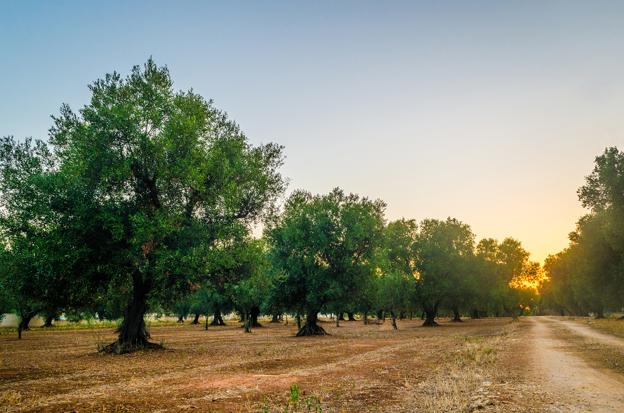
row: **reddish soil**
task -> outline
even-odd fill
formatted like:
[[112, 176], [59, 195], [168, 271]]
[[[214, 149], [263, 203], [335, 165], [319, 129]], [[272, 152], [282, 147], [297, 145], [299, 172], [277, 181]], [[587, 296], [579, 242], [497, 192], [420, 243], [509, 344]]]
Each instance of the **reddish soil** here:
[[[572, 336], [568, 339], [551, 329], [552, 320], [523, 320], [517, 323], [500, 317], [458, 323], [442, 322], [439, 328], [422, 328], [420, 320], [399, 321], [399, 331], [393, 331], [388, 321], [382, 325], [344, 321], [338, 329], [330, 321], [322, 324], [331, 336], [296, 338], [294, 325], [265, 323], [251, 334], [245, 334], [236, 322], [204, 331], [202, 326], [184, 325], [152, 327], [152, 341], [163, 343], [167, 350], [141, 352], [119, 356], [99, 354], [96, 347], [115, 340], [112, 329], [54, 330], [34, 329], [25, 333], [21, 342], [12, 334], [0, 334], [0, 412], [168, 412], [189, 411], [218, 412], [284, 412], [289, 400], [289, 388], [296, 383], [301, 389], [301, 402], [297, 409], [291, 405], [289, 411], [306, 412], [305, 402], [319, 400], [323, 412], [441, 412], [456, 411], [519, 412], [570, 411], [571, 407], [596, 408], [600, 411], [619, 411], [618, 399], [612, 397], [600, 405], [575, 387], [583, 385], [582, 375], [597, 379], [609, 377], [609, 386], [622, 378], [615, 372], [596, 374], [596, 369], [605, 369], [593, 362], [581, 362], [585, 349]], [[569, 375], [579, 378], [574, 383], [563, 380]], [[571, 343], [568, 347], [559, 346], [561, 340]], [[569, 335], [576, 334], [574, 329], [567, 329]]]

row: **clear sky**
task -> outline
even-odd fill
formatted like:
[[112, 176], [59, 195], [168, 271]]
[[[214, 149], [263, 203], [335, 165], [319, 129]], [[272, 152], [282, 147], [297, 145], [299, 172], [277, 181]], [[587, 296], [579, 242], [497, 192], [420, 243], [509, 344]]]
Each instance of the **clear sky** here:
[[284, 145], [287, 158], [282, 172], [290, 178], [290, 187], [325, 193], [336, 186], [388, 202], [387, 218], [456, 217], [470, 224], [479, 237], [517, 237], [538, 261], [564, 247], [577, 218], [583, 213], [575, 193], [592, 168], [593, 159], [607, 146], [624, 146], [624, 2], [525, 1], [295, 2], [254, 1], [250, 2], [131, 2], [4, 1], [0, 5], [0, 135], [44, 137], [62, 101], [76, 108], [88, 100], [87, 84], [111, 70], [127, 73], [132, 65], [144, 62], [150, 55], [170, 68], [178, 89], [193, 88], [236, 119], [253, 142], [274, 141]]

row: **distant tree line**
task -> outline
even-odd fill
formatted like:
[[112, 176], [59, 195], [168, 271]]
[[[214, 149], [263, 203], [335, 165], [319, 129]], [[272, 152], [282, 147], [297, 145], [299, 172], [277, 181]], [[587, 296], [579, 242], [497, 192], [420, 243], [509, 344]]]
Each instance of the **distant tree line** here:
[[[19, 336], [36, 314], [44, 317], [49, 325], [61, 314], [76, 320], [93, 317], [120, 321], [117, 340], [103, 350], [118, 353], [158, 346], [150, 342], [144, 316], [149, 313], [176, 314], [181, 322], [190, 316], [197, 325], [203, 316], [204, 326], [224, 324], [223, 315], [237, 311], [246, 332], [260, 325], [259, 317], [266, 314], [276, 323], [290, 316], [299, 327], [297, 336], [326, 334], [319, 321], [319, 314], [334, 314], [336, 323], [360, 315], [363, 321], [389, 319], [395, 329], [401, 318], [421, 316], [425, 326], [436, 326], [436, 318], [443, 313], [460, 322], [462, 314], [476, 317], [505, 315], [515, 317], [535, 306], [538, 298], [535, 292], [541, 278], [541, 268], [516, 239], [477, 239], [469, 226], [453, 218], [386, 221], [384, 203], [337, 189], [321, 196], [295, 190], [281, 207], [277, 203], [286, 188], [279, 169], [283, 161], [282, 147], [274, 144], [252, 145], [234, 122], [195, 92], [175, 92], [168, 70], [150, 61], [125, 77], [113, 72], [90, 85], [91, 101], [76, 113], [64, 104], [54, 122], [47, 142], [6, 137], [0, 141], [0, 312], [14, 311], [20, 318]], [[252, 236], [254, 225], [264, 223], [262, 238]]]
[[596, 158], [594, 170], [586, 179], [586, 183], [578, 191], [580, 202], [591, 211], [579, 219], [575, 230], [569, 236], [570, 242], [568, 247], [557, 254], [548, 257], [544, 265], [549, 281], [542, 287], [543, 305], [563, 315], [587, 315], [592, 314], [599, 318], [603, 318], [606, 312], [621, 312], [624, 307], [624, 153], [614, 147], [606, 149], [603, 154]]

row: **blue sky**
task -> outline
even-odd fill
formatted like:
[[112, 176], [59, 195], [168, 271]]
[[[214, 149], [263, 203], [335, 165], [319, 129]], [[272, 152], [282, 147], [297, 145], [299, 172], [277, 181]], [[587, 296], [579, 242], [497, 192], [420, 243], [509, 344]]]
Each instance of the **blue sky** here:
[[284, 174], [290, 178], [290, 189], [302, 188], [321, 193], [336, 187], [387, 201], [389, 219], [403, 216], [416, 218], [453, 216], [470, 223], [478, 236], [515, 236], [540, 260], [564, 247], [577, 218], [583, 213], [575, 193], [592, 167], [593, 158], [607, 146], [624, 144], [624, 2], [525, 1], [415, 2], [261, 2], [32, 2], [0, 2], [0, 135], [46, 137], [51, 118], [63, 101], [78, 109], [88, 98], [87, 84], [113, 69], [125, 73], [151, 56], [170, 69], [177, 88], [193, 88], [232, 116], [254, 142], [276, 141], [286, 147]]

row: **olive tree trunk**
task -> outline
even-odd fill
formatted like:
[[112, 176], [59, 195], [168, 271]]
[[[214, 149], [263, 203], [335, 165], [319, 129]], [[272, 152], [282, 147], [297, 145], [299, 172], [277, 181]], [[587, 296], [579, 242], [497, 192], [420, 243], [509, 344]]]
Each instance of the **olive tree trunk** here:
[[140, 274], [136, 274], [133, 278], [133, 296], [124, 313], [124, 318], [122, 323], [118, 330], [118, 340], [101, 349], [100, 351], [118, 354], [126, 353], [142, 349], [159, 349], [163, 346], [149, 342], [150, 335], [147, 330], [144, 318], [147, 310], [147, 298], [150, 291], [150, 286], [144, 282]]
[[459, 310], [457, 307], [453, 307], [453, 312], [454, 316], [452, 320], [450, 321], [455, 322], [463, 322], [462, 318], [461, 320], [461, 315]]
[[305, 323], [299, 330], [296, 335], [299, 337], [304, 336], [308, 336], [327, 335], [326, 331], [321, 327], [317, 325], [318, 317], [318, 311], [310, 311], [307, 315]]
[[438, 303], [433, 304], [435, 305], [431, 305], [423, 306], [425, 320], [421, 326], [430, 327], [436, 326], [440, 325], [435, 321], [435, 319], [437, 315], [438, 307]]
[[22, 332], [30, 329], [29, 326], [30, 322], [32, 319], [36, 314], [36, 312], [26, 312], [21, 315], [17, 330], [18, 334], [18, 339], [22, 339]]
[[262, 327], [262, 325], [258, 322], [258, 318], [260, 314], [260, 309], [258, 306], [254, 306], [251, 310], [247, 317], [248, 318], [250, 318], [252, 328], [253, 327]]
[[253, 323], [252, 320], [252, 316], [250, 312], [248, 315], [247, 313], [245, 318], [244, 325], [244, 332], [246, 333], [250, 333], [252, 332], [251, 329]]
[[226, 324], [225, 323], [222, 317], [220, 309], [216, 309], [218, 310], [215, 310], [213, 320], [211, 323], [212, 326], [223, 326]]

